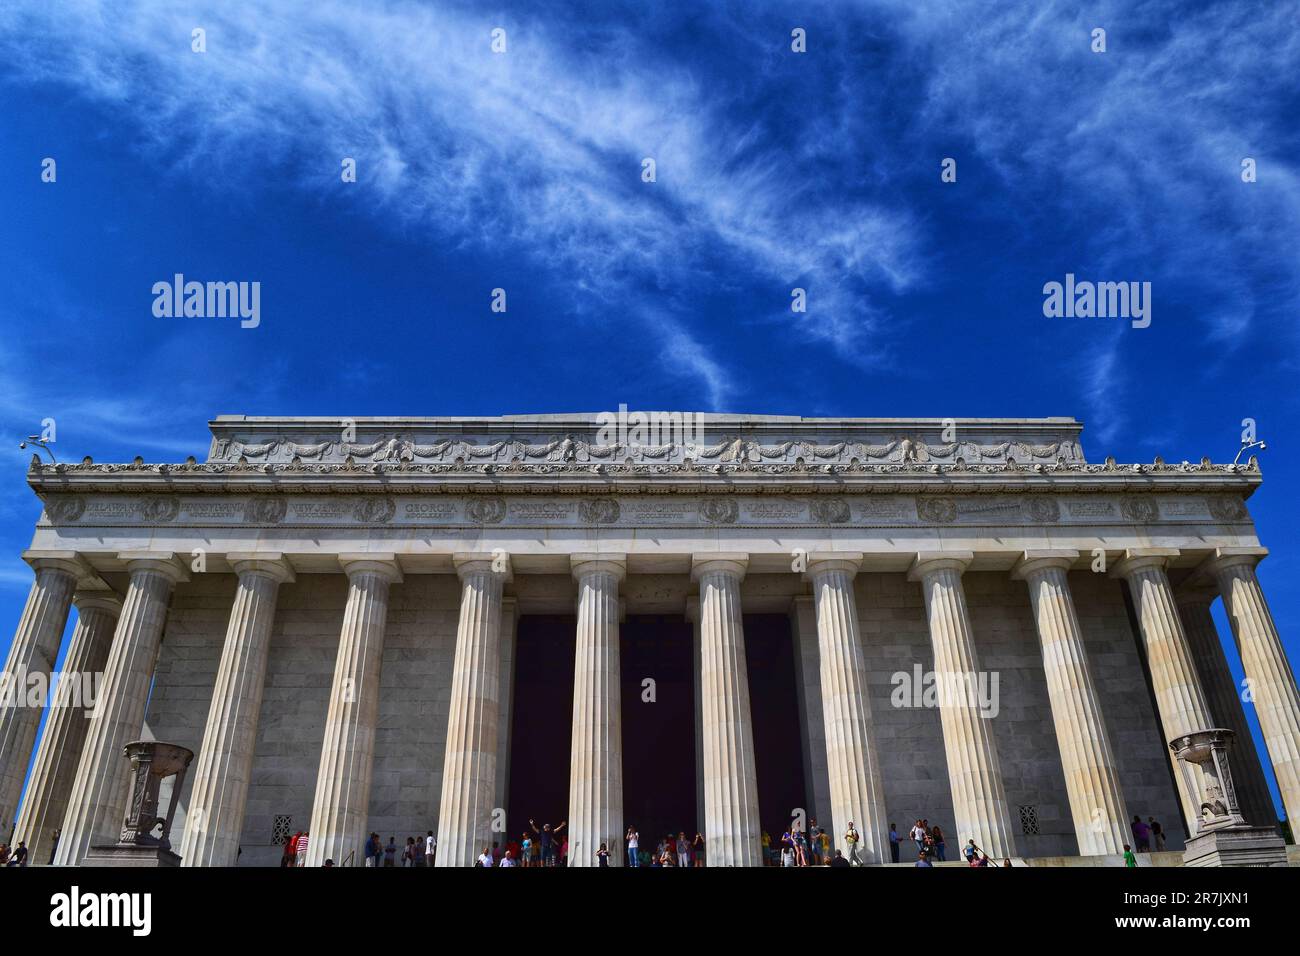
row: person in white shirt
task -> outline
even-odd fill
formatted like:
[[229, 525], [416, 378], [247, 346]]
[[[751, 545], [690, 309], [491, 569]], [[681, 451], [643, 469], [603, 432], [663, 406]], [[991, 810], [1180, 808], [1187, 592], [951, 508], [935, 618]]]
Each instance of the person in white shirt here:
[[491, 867], [494, 865], [494, 861], [490, 847], [485, 847], [483, 851], [480, 855], [477, 860], [478, 865], [482, 867]]
[[629, 826], [626, 836], [628, 859], [628, 867], [639, 867], [639, 833], [634, 827]]
[[428, 867], [433, 867], [436, 847], [436, 840], [431, 829], [427, 834], [425, 841], [425, 865]]
[[516, 864], [509, 850], [506, 850], [499, 864], [500, 867], [514, 867]]

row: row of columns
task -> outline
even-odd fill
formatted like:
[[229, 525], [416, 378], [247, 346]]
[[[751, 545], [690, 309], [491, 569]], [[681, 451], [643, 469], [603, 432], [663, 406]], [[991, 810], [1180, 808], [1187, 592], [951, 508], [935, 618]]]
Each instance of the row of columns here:
[[[130, 579], [125, 599], [76, 589], [88, 570], [72, 553], [32, 557], [36, 577], [6, 664], [7, 674], [51, 672], [71, 605], [80, 610], [65, 670], [105, 673], [90, 719], [73, 707], [54, 707], [39, 747], [17, 829], [38, 861], [50, 831], [62, 825], [54, 862], [76, 865], [93, 843], [112, 842], [125, 814], [129, 783], [122, 747], [139, 735], [171, 590], [189, 574], [172, 554], [123, 554]], [[440, 809], [438, 866], [467, 866], [492, 839], [496, 814], [503, 802], [498, 764], [507, 759], [513, 619], [502, 591], [511, 574], [508, 557], [499, 553], [454, 556], [461, 593]], [[756, 865], [760, 862], [758, 803], [740, 591], [749, 558], [742, 553], [696, 556], [691, 572], [700, 592], [689, 610], [696, 627], [704, 832], [711, 866]], [[237, 860], [278, 589], [294, 575], [279, 553], [229, 554], [238, 583], [199, 756], [181, 852], [185, 866], [232, 865]], [[349, 584], [311, 816], [308, 865], [350, 861], [366, 836], [388, 593], [401, 576], [394, 554], [340, 555]], [[1067, 576], [1078, 551], [1027, 551], [1012, 571], [1029, 589], [1075, 833], [1083, 855], [1118, 853], [1128, 837], [1127, 812]], [[1247, 811], [1265, 823], [1273, 812], [1240, 706], [1207, 610], [1213, 593], [1198, 587], [1176, 596], [1164, 569], [1175, 550], [1135, 549], [1112, 570], [1131, 589], [1164, 738], [1218, 725], [1239, 731], [1238, 765]], [[622, 863], [622, 760], [619, 684], [619, 586], [627, 569], [624, 555], [574, 555], [571, 564], [578, 587], [570, 794], [570, 865], [594, 865], [596, 847], [605, 842], [614, 865]], [[864, 555], [829, 553], [809, 555], [830, 812], [836, 844], [852, 822], [862, 837], [857, 850], [866, 863], [888, 860], [888, 834], [853, 582]], [[1264, 548], [1224, 548], [1205, 565], [1224, 599], [1289, 818], [1300, 817], [1300, 695], [1254, 571]], [[992, 724], [981, 716], [974, 700], [959, 694], [939, 702], [956, 834], [996, 856], [1015, 855], [1014, 830], [1002, 782]], [[908, 575], [922, 586], [937, 674], [979, 674], [980, 668], [962, 582], [971, 552], [918, 553]], [[0, 819], [12, 819], [40, 716], [39, 708], [5, 707], [0, 719]], [[1188, 819], [1200, 815], [1176, 774]]]

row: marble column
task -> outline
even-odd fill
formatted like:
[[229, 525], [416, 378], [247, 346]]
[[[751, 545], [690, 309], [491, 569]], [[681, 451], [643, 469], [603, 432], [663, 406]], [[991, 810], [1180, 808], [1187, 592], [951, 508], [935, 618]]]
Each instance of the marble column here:
[[[44, 695], [61, 643], [78, 577], [85, 572], [75, 552], [28, 552], [25, 556], [33, 568], [35, 576], [0, 678], [0, 830], [6, 837], [17, 810], [45, 703]], [[43, 681], [43, 687], [28, 682], [33, 677]]]
[[610, 867], [623, 865], [623, 790], [621, 729], [619, 586], [626, 573], [625, 555], [574, 554], [570, 560], [578, 591], [568, 825], [570, 867], [597, 866], [596, 852], [603, 842], [607, 848]]
[[22, 805], [15, 831], [15, 840], [25, 840], [29, 851], [29, 865], [43, 865], [50, 860], [54, 832], [62, 826], [88, 726], [88, 711], [94, 701], [94, 687], [104, 669], [122, 606], [121, 600], [110, 591], [79, 591], [72, 597], [78, 616], [33, 765], [28, 791]]
[[[1263, 548], [1221, 548], [1216, 551], [1211, 563], [1237, 643], [1258, 719], [1288, 819], [1293, 822], [1300, 820], [1300, 691], [1255, 572], [1256, 565], [1268, 552]], [[1251, 745], [1248, 737], [1238, 748]]]
[[1276, 826], [1277, 814], [1251, 733], [1244, 714], [1238, 688], [1233, 678], [1211, 611], [1212, 603], [1218, 595], [1217, 587], [1189, 587], [1184, 583], [1175, 593], [1179, 613], [1214, 726], [1231, 729], [1237, 736], [1230, 758], [1232, 773], [1242, 811], [1247, 821], [1253, 825]]
[[826, 745], [826, 731], [822, 698], [818, 624], [814, 599], [808, 595], [799, 595], [792, 600], [789, 612], [792, 631], [793, 653], [801, 729], [801, 745], [805, 785], [806, 816], [823, 821], [833, 821], [828, 780], [829, 776]]
[[704, 757], [706, 866], [761, 866], [761, 834], [745, 648], [739, 588], [747, 567], [748, 557], [742, 554], [707, 554], [693, 557], [692, 577], [699, 587], [702, 728]]
[[[698, 597], [693, 595], [686, 598], [685, 617], [692, 625], [693, 708], [694, 722], [694, 740], [696, 815], [695, 831], [703, 833], [706, 816], [705, 807], [703, 720], [701, 670], [701, 634]], [[630, 825], [636, 821], [628, 821]]]
[[103, 679], [90, 717], [55, 856], [56, 865], [79, 865], [92, 845], [117, 842], [130, 796], [130, 764], [123, 754], [124, 745], [141, 738], [149, 690], [165, 624], [168, 605], [175, 584], [189, 579], [188, 567], [169, 552], [130, 552], [119, 555], [129, 573], [129, 584], [105, 666]]
[[[498, 738], [495, 801], [495, 807], [500, 808], [508, 814], [509, 776], [513, 706], [518, 611], [516, 599], [512, 597], [504, 597], [502, 601], [502, 614], [500, 638], [501, 660], [499, 675], [500, 701], [498, 723]], [[500, 824], [504, 828], [504, 818]]]
[[1127, 581], [1143, 641], [1163, 739], [1163, 748], [1171, 760], [1186, 823], [1194, 829], [1199, 816], [1199, 793], [1188, 792], [1187, 780], [1167, 744], [1173, 738], [1194, 731], [1213, 728], [1213, 721], [1200, 683], [1166, 572], [1167, 562], [1179, 553], [1176, 549], [1145, 548], [1128, 550], [1110, 573]]
[[500, 636], [504, 586], [511, 576], [508, 555], [501, 553], [457, 554], [452, 557], [460, 578], [462, 595], [452, 679], [450, 707], [438, 823], [438, 850], [434, 865], [441, 867], [469, 867], [494, 837], [495, 786], [499, 736], [499, 704], [501, 655]]
[[871, 714], [866, 662], [862, 647], [853, 582], [862, 559], [862, 554], [809, 554], [808, 576], [812, 583], [817, 623], [821, 701], [825, 731], [825, 742], [831, 810], [833, 846], [848, 854], [843, 837], [851, 821], [861, 836], [857, 853], [865, 864], [890, 862], [888, 830], [880, 768]]
[[1013, 570], [1013, 576], [1027, 582], [1041, 649], [1048, 694], [1079, 853], [1083, 856], [1122, 854], [1124, 843], [1131, 843], [1126, 807], [1110, 741], [1068, 581], [1068, 571], [1079, 557], [1077, 550], [1026, 551]]
[[294, 579], [292, 569], [279, 553], [239, 553], [227, 555], [227, 561], [239, 577], [200, 750], [194, 762], [193, 781], [181, 850], [182, 866], [236, 866], [253, 763], [271, 634], [280, 584]]
[[962, 573], [975, 556], [970, 552], [919, 552], [910, 570], [909, 579], [921, 582], [934, 654], [934, 670], [939, 693], [939, 707], [955, 819], [952, 831], [959, 849], [971, 839], [992, 859], [1016, 855], [1015, 838], [1003, 785], [992, 721], [982, 716], [976, 695], [965, 692], [969, 681], [978, 681], [981, 673], [962, 583]]
[[309, 831], [307, 867], [319, 867], [329, 858], [337, 865], [364, 865], [364, 843], [369, 833], [368, 806], [372, 781], [375, 731], [377, 724], [383, 648], [391, 585], [402, 580], [400, 569], [392, 553], [340, 553], [339, 561], [348, 578], [349, 588], [332, 683]]

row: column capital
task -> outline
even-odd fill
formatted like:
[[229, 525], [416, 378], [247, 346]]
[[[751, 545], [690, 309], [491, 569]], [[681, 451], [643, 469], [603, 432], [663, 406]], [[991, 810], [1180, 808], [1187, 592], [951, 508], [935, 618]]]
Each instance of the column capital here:
[[1197, 574], [1204, 568], [1211, 576], [1215, 576], [1221, 571], [1227, 568], [1242, 565], [1253, 568], [1269, 554], [1269, 550], [1264, 547], [1226, 547], [1216, 548], [1202, 563], [1196, 570]]
[[575, 553], [570, 556], [571, 572], [576, 580], [587, 574], [598, 573], [610, 573], [616, 575], [621, 582], [626, 576], [626, 568], [627, 556], [621, 553], [603, 554], [591, 553]]
[[72, 575], [79, 581], [90, 579], [97, 579], [98, 576], [89, 563], [80, 553], [72, 550], [59, 550], [29, 549], [22, 552], [22, 558], [36, 571], [51, 569], [59, 570]]
[[338, 554], [339, 562], [344, 572], [350, 579], [357, 575], [366, 574], [375, 574], [385, 577], [390, 584], [402, 582], [403, 576], [394, 553], [376, 552], [345, 553]]
[[745, 553], [710, 552], [692, 555], [691, 580], [698, 582], [701, 575], [708, 573], [721, 572], [733, 574], [742, 580], [745, 575], [750, 557]]
[[289, 583], [296, 580], [294, 570], [282, 553], [278, 552], [231, 552], [226, 555], [226, 559], [236, 574], [242, 577], [246, 574], [260, 574], [272, 578], [278, 584]]
[[864, 559], [864, 554], [860, 552], [832, 552], [814, 552], [807, 555], [808, 565], [806, 575], [807, 579], [814, 579], [821, 574], [833, 572], [843, 572], [855, 577]]
[[79, 613], [93, 609], [104, 611], [115, 617], [120, 616], [123, 606], [123, 601], [112, 591], [86, 591], [80, 590], [75, 592], [72, 600]]
[[974, 553], [970, 551], [932, 551], [917, 553], [908, 572], [908, 579], [914, 581], [922, 580], [926, 575], [943, 570], [954, 570], [961, 574], [974, 559]]
[[1141, 570], [1152, 568], [1166, 569], [1170, 560], [1179, 556], [1181, 552], [1174, 548], [1133, 548], [1124, 550], [1123, 556], [1109, 571], [1111, 577], [1125, 578]]
[[[479, 572], [489, 572], [504, 575], [505, 582], [512, 581], [512, 564], [509, 555], [503, 551], [496, 552], [457, 552], [451, 556], [457, 573], [462, 580], [468, 575]], [[504, 569], [500, 568], [503, 561]]]
[[1067, 549], [1040, 549], [1024, 551], [1011, 571], [1012, 579], [1028, 580], [1032, 575], [1049, 569], [1070, 570], [1081, 555], [1079, 551]]
[[154, 572], [166, 576], [173, 584], [190, 581], [189, 567], [177, 558], [173, 551], [128, 551], [118, 553], [118, 559], [125, 563], [130, 573], [146, 571]]

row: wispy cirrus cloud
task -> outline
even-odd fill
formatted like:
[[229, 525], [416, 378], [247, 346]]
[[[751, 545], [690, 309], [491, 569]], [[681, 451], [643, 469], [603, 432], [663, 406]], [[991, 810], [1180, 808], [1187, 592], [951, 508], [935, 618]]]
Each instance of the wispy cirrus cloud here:
[[[878, 317], [871, 290], [905, 288], [916, 276], [913, 230], [905, 206], [829, 195], [814, 184], [791, 181], [785, 160], [750, 142], [743, 126], [687, 66], [663, 54], [630, 56], [636, 39], [624, 31], [600, 35], [607, 52], [626, 46], [617, 73], [574, 41], [574, 22], [550, 25], [509, 15], [492, 20], [466, 10], [395, 0], [361, 5], [332, 0], [283, 0], [232, 4], [72, 2], [54, 12], [43, 3], [18, 1], [0, 12], [0, 42], [11, 71], [29, 81], [65, 83], [90, 100], [106, 102], [129, 116], [158, 164], [214, 180], [213, 156], [237, 168], [251, 155], [300, 167], [303, 190], [336, 185], [341, 157], [356, 157], [359, 174], [356, 207], [426, 233], [431, 241], [516, 251], [571, 279], [597, 309], [613, 303], [649, 326], [665, 309], [689, 311], [701, 282], [738, 273], [771, 284], [778, 304], [796, 284], [818, 288], [819, 318], [790, 333], [828, 345], [851, 362], [871, 362], [881, 343], [865, 337]], [[726, 395], [723, 366], [686, 348], [714, 401]], [[654, 309], [637, 310], [632, 290], [649, 285], [659, 292]], [[641, 161], [649, 156], [657, 163], [657, 183], [641, 182]], [[207, 53], [190, 52], [192, 28], [206, 29]], [[491, 52], [491, 29], [506, 28], [507, 53]]]

